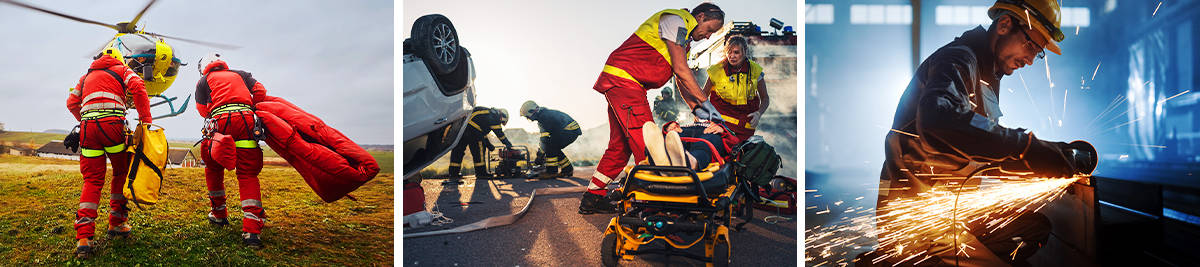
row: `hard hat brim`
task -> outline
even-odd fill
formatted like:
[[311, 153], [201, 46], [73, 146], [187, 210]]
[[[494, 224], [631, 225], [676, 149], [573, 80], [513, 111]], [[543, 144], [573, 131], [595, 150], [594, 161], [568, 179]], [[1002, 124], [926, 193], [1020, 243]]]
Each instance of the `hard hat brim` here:
[[1026, 13], [1025, 9], [1019, 7], [1015, 5], [1003, 3], [997, 3], [988, 10], [989, 15], [994, 14], [994, 11], [1000, 9], [1007, 10], [1017, 15], [1013, 17], [1016, 17], [1024, 23], [1032, 28], [1042, 36], [1047, 42], [1042, 46], [1046, 49], [1058, 55], [1062, 55], [1061, 49], [1055, 40], [1061, 38], [1056, 38], [1051, 34], [1046, 26], [1036, 19], [1029, 19], [1024, 17]]

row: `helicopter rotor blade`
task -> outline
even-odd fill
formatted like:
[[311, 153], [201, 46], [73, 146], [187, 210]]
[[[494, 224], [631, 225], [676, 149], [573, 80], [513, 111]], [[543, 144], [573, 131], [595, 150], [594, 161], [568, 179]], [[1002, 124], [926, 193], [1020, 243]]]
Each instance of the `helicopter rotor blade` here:
[[131, 25], [137, 25], [137, 23], [140, 19], [148, 10], [148, 9], [156, 3], [156, 0], [152, 0], [133, 18], [134, 19], [128, 23]]
[[113, 37], [106, 41], [99, 47], [93, 50], [92, 49], [90, 54], [86, 55], [86, 58], [92, 58], [96, 56], [100, 53], [106, 48], [107, 48], [108, 44], [113, 41], [117, 37]]
[[96, 21], [65, 14], [50, 10], [38, 7], [23, 3], [10, 0], [0, 0], [0, 2], [11, 4], [17, 6], [35, 10], [54, 15], [68, 19], [84, 23], [93, 24], [106, 27], [111, 29], [120, 31], [119, 27], [115, 25], [108, 24]]
[[182, 41], [212, 47], [224, 49], [229, 50], [235, 50], [241, 47], [240, 46], [211, 42], [203, 41], [164, 35], [155, 33], [145, 32], [145, 34], [165, 38]]

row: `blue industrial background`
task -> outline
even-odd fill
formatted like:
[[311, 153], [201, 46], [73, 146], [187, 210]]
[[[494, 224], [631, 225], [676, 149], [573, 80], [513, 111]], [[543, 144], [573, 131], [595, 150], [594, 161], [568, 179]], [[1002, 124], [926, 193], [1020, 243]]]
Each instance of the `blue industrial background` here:
[[[1141, 262], [1187, 266], [1200, 265], [1200, 216], [1200, 113], [1200, 94], [1196, 94], [1197, 37], [1200, 0], [1155, 1], [1129, 0], [1065, 1], [1061, 1], [1064, 39], [1061, 56], [1048, 52], [1046, 57], [1002, 79], [1000, 87], [1001, 126], [1030, 129], [1041, 139], [1059, 141], [1086, 140], [1095, 145], [1102, 157], [1095, 175], [1098, 213], [1096, 235], [1103, 257], [1131, 257]], [[806, 77], [801, 89], [805, 104], [807, 228], [834, 220], [838, 214], [813, 214], [833, 202], [864, 197], [852, 204], [873, 207], [884, 155], [884, 141], [901, 95], [920, 61], [965, 31], [991, 23], [985, 11], [994, 1], [905, 1], [861, 0], [857, 1], [805, 1], [806, 32], [803, 71]]]

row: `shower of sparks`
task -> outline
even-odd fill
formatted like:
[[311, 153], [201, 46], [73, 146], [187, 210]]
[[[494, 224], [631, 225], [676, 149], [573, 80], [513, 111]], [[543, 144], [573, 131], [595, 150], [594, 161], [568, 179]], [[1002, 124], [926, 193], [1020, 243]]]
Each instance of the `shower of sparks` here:
[[1152, 17], [1156, 15], [1157, 11], [1158, 11], [1162, 4], [1162, 1], [1160, 1], [1157, 5], [1153, 13], [1152, 12]]
[[1123, 126], [1131, 124], [1142, 119], [1143, 118], [1136, 118], [1138, 119], [1131, 120], [1129, 121], [1110, 128], [1103, 131], [1100, 133], [1106, 133], [1113, 130], [1117, 129]]
[[[1024, 12], [1026, 16], [1026, 22], [1029, 22], [1027, 23], [1026, 23], [1029, 28], [1029, 30], [1032, 30], [1032, 20], [1030, 19], [1029, 10], [1025, 8]], [[1160, 4], [1161, 6], [1161, 3]]]
[[1044, 58], [1043, 61], [1046, 69], [1047, 79], [1050, 88], [1054, 88], [1054, 84], [1052, 80], [1051, 79], [1050, 68], [1048, 64], [1048, 58]]
[[1096, 122], [1100, 119], [1103, 118], [1111, 112], [1115, 110], [1123, 104], [1127, 102], [1127, 100], [1124, 95], [1118, 95], [1108, 104], [1104, 110], [1100, 113], [1091, 121], [1085, 127], [1085, 129], [1089, 128]]
[[1031, 93], [1026, 83], [1021, 74], [1018, 74], [1018, 76], [1030, 102], [1035, 110], [1036, 113], [1040, 113], [1040, 109], [1036, 106], [1038, 106]]
[[1079, 33], [1080, 26], [1078, 25], [1077, 24], [1075, 31], [1075, 35], [1078, 35]]
[[[959, 243], [958, 247], [952, 249], [963, 255], [969, 255], [968, 251], [979, 249], [954, 240], [965, 231], [978, 233], [989, 233], [1008, 225], [1024, 212], [1036, 212], [1049, 203], [1065, 194], [1067, 188], [1080, 177], [1066, 179], [1056, 178], [1004, 179], [997, 181], [987, 180], [974, 188], [958, 190], [958, 185], [940, 186], [911, 198], [903, 198], [887, 201], [877, 210], [861, 207], [854, 214], [842, 213], [837, 221], [805, 229], [805, 260], [812, 263], [821, 262], [829, 263], [854, 257], [863, 251], [859, 248], [876, 249], [873, 258], [867, 259], [876, 264], [887, 260], [889, 264], [913, 265], [936, 257], [930, 249], [935, 243], [947, 246], [953, 243]], [[829, 213], [827, 209], [816, 214]]]
[[[1064, 89], [1063, 105], [1062, 118], [1064, 120], [1067, 115], [1067, 95], [1069, 91], [1070, 90]], [[1062, 120], [1060, 118], [1060, 128], [1062, 123], [1061, 122]]]
[[1095, 69], [1091, 78], [1091, 80], [1094, 80], [1098, 72], [1098, 70], [1100, 66], [1102, 63], [1102, 61], [1100, 61], [1097, 65]]
[[1165, 146], [1159, 145], [1153, 145], [1135, 144], [1124, 144], [1126, 145], [1143, 147], [1154, 148], [1164, 149], [1168, 147]]
[[889, 129], [892, 131], [898, 133], [903, 134], [914, 137], [915, 138], [919, 138], [919, 136], [915, 134], [910, 133], [899, 130], [893, 129]]
[[1185, 91], [1172, 96], [1165, 99], [1161, 102], [1165, 102], [1174, 98], [1185, 94], [1191, 91], [1189, 90], [1185, 90]]

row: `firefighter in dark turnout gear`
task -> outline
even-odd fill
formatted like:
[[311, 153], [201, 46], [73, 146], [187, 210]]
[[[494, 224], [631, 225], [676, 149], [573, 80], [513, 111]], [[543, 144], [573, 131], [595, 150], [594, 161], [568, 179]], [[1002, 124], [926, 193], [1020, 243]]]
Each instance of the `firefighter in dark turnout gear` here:
[[562, 150], [576, 140], [578, 136], [582, 134], [579, 124], [566, 113], [538, 106], [534, 101], [527, 101], [521, 106], [520, 115], [530, 120], [537, 121], [540, 129], [540, 145], [545, 154], [545, 170], [538, 178], [546, 179], [560, 177], [571, 177], [574, 171], [570, 161]]
[[481, 107], [476, 107], [468, 119], [468, 124], [457, 145], [451, 152], [451, 160], [449, 171], [450, 183], [458, 183], [461, 178], [461, 169], [465, 150], [469, 148], [473, 159], [476, 178], [488, 178], [492, 177], [487, 171], [486, 161], [487, 151], [494, 150], [494, 146], [487, 137], [488, 132], [493, 132], [505, 147], [511, 148], [513, 144], [504, 136], [503, 127], [508, 122], [508, 112], [504, 109]]
[[[1007, 128], [998, 124], [1000, 79], [1044, 56], [1043, 48], [1061, 54], [1055, 42], [1063, 40], [1058, 25], [1058, 2], [1046, 0], [999, 0], [988, 12], [993, 21], [989, 29], [978, 27], [968, 31], [930, 55], [919, 67], [899, 102], [892, 127], [885, 141], [885, 160], [880, 177], [878, 210], [884, 210], [891, 200], [913, 197], [937, 187], [944, 187], [951, 181], [962, 183], [969, 181], [937, 179], [933, 176], [964, 177], [984, 166], [1000, 165], [1007, 170], [1011, 166], [1020, 165], [1019, 171], [1031, 171], [1041, 177], [1066, 177], [1092, 171], [1095, 155], [1084, 155], [1076, 144], [1043, 141], [1022, 129]], [[940, 238], [923, 245], [933, 257], [923, 264], [972, 266], [1027, 265], [1026, 259], [1045, 243], [1049, 234], [1049, 222], [1043, 214], [1029, 212], [1021, 214], [1006, 214], [1018, 218], [1012, 223], [989, 232], [983, 227], [974, 226], [947, 231], [944, 235], [959, 238]], [[975, 248], [967, 251], [968, 255], [959, 257], [949, 240]], [[889, 228], [888, 221], [882, 220], [876, 223], [879, 229]], [[887, 253], [891, 248], [881, 248], [871, 253]], [[890, 234], [885, 229], [880, 236]]]

